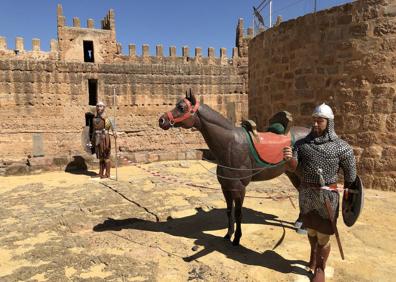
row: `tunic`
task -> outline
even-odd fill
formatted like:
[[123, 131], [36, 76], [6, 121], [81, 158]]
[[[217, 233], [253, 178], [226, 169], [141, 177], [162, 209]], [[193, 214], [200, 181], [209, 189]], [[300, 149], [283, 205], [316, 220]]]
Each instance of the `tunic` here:
[[337, 191], [331, 191], [319, 189], [324, 184], [327, 186], [337, 183], [339, 168], [343, 170], [345, 183], [352, 183], [356, 177], [356, 167], [355, 158], [351, 146], [337, 136], [334, 130], [334, 120], [328, 118], [328, 125], [325, 134], [316, 138], [312, 132], [305, 138], [297, 141], [293, 149], [293, 157], [297, 159], [298, 163], [296, 173], [300, 177], [301, 183], [299, 190], [299, 203], [303, 221], [305, 227], [314, 229], [325, 234], [334, 234], [328, 212], [325, 205], [326, 198], [332, 207], [334, 220], [336, 221], [338, 216], [339, 202], [339, 195]]

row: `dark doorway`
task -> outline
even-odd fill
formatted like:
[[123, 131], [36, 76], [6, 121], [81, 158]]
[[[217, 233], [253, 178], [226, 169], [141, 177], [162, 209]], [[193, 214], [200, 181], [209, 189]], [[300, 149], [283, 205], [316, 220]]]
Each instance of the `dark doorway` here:
[[95, 79], [88, 79], [88, 83], [89, 101], [89, 105], [91, 105], [95, 106], [97, 103], [97, 80]]
[[[87, 139], [85, 143], [89, 143], [93, 136], [93, 122], [94, 114], [90, 112], [86, 112], [88, 113], [85, 113], [85, 121], [86, 127], [89, 127], [88, 134], [88, 136], [84, 137]], [[95, 153], [95, 148], [93, 147], [91, 147], [91, 152], [92, 154]]]
[[83, 41], [84, 57], [84, 62], [94, 62], [94, 50], [93, 41]]

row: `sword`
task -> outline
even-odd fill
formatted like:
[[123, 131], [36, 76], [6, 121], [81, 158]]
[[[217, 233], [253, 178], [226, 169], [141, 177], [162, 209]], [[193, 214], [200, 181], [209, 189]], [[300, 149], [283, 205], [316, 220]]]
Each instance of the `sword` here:
[[[329, 199], [325, 198], [325, 207], [327, 211], [329, 218], [331, 222], [332, 228], [335, 235], [342, 260], [344, 260], [344, 254], [340, 238], [336, 224], [333, 217], [334, 213], [331, 205]], [[319, 178], [321, 187], [325, 187], [325, 182], [323, 176], [323, 171], [320, 167], [317, 171]]]

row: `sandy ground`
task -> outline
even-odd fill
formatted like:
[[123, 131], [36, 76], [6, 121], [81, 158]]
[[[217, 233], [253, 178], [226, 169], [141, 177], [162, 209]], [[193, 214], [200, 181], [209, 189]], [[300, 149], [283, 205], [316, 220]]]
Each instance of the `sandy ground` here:
[[[238, 281], [309, 281], [310, 274], [306, 269], [306, 261], [309, 253], [306, 237], [295, 232], [292, 225], [298, 213], [291, 202], [297, 205], [297, 193], [285, 177], [249, 185], [243, 212], [243, 235], [240, 246], [234, 247], [230, 242], [222, 240], [226, 230], [225, 202], [216, 179], [196, 161], [156, 163], [119, 168], [119, 181], [98, 179], [93, 177], [94, 173], [76, 174], [57, 172], [31, 176], [9, 177], [0, 177], [0, 281]], [[332, 241], [333, 250], [328, 262], [327, 281], [395, 281], [396, 193], [367, 190], [364, 211], [358, 222], [351, 229], [344, 226], [341, 219], [338, 224], [346, 258], [345, 262], [341, 260], [334, 237]], [[211, 164], [200, 162], [208, 168], [214, 168]]]

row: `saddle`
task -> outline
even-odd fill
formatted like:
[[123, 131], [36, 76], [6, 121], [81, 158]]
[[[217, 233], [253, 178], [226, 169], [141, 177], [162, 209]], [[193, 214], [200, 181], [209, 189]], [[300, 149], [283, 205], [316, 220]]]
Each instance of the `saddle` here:
[[268, 165], [277, 165], [283, 163], [283, 148], [293, 144], [293, 137], [290, 133], [290, 129], [292, 121], [292, 115], [288, 112], [285, 111], [276, 113], [269, 121], [270, 126], [263, 132], [258, 132], [256, 128], [256, 123], [251, 120], [244, 120], [241, 125], [245, 130], [251, 151], [257, 163], [263, 166]]

